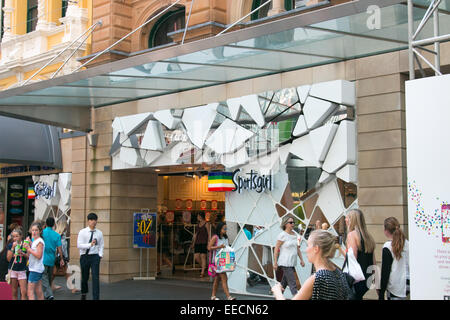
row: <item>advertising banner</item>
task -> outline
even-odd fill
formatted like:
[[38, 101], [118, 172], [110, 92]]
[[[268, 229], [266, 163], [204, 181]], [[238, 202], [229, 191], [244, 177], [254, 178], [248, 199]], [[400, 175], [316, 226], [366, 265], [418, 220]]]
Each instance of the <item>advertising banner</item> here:
[[448, 123], [450, 116], [450, 75], [433, 77], [406, 82], [406, 127], [407, 149], [408, 199], [410, 269], [411, 299], [444, 300], [450, 300], [450, 189], [448, 181], [450, 181], [450, 150], [448, 143], [450, 136], [450, 127]]
[[156, 213], [134, 213], [133, 218], [133, 224], [134, 228], [133, 237], [133, 248], [156, 248]]

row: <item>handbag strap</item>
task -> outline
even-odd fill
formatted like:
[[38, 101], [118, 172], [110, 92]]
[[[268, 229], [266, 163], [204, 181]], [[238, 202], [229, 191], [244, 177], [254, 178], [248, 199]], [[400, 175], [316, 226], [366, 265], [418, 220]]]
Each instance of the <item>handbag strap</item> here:
[[345, 256], [345, 260], [343, 266], [342, 267], [342, 271], [347, 265], [348, 267], [348, 251]]
[[11, 269], [9, 270], [12, 270], [15, 264], [17, 259], [17, 256], [14, 252], [13, 254], [15, 255], [13, 263], [11, 266]]

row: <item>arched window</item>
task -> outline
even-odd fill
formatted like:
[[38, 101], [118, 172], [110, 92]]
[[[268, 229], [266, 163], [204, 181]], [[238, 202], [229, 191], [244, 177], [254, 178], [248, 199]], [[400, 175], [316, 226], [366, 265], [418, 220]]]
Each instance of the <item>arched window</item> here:
[[[257, 11], [252, 14], [251, 16], [251, 20], [257, 20], [268, 16], [268, 12], [273, 8], [273, 1], [267, 5], [261, 8]], [[284, 0], [284, 6], [286, 11], [290, 11], [296, 7], [296, 2], [301, 2], [303, 1], [289, 0]], [[253, 0], [252, 7], [252, 11], [254, 10], [266, 2], [268, 0]]]
[[38, 0], [28, 0], [27, 3], [27, 33], [31, 32], [35, 30], [36, 30], [36, 26], [38, 21]]
[[159, 46], [173, 42], [173, 40], [166, 34], [185, 28], [185, 8], [182, 8], [175, 11], [171, 11], [165, 14], [156, 22], [151, 30], [148, 43], [148, 47], [151, 48]]

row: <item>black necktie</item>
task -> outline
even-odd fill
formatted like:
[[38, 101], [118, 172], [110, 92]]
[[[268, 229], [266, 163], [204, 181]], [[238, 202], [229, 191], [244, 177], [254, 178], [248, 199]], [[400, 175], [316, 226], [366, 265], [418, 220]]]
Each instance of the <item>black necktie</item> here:
[[[93, 235], [95, 231], [96, 230], [90, 231], [91, 232], [90, 241], [89, 239], [89, 244], [91, 243], [93, 239]], [[85, 254], [88, 255], [89, 252], [91, 247], [89, 247], [86, 252]]]

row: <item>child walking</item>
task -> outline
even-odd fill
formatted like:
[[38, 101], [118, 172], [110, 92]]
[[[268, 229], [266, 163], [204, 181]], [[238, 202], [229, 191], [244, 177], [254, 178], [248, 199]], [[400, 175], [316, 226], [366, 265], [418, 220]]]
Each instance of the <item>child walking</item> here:
[[11, 234], [13, 241], [7, 246], [8, 250], [7, 255], [7, 259], [9, 262], [10, 275], [13, 300], [18, 300], [18, 289], [20, 286], [20, 292], [21, 300], [27, 300], [27, 263], [26, 250], [24, 246], [23, 239], [23, 229], [19, 226], [13, 230]]
[[[34, 222], [31, 226], [30, 231], [32, 236], [32, 240], [31, 247], [29, 243], [24, 243], [27, 250], [27, 254], [29, 258], [29, 267], [28, 292], [28, 296], [29, 300], [44, 300], [44, 296], [42, 288], [42, 276], [45, 269], [43, 262], [45, 244], [41, 236], [42, 232], [42, 225], [38, 222]], [[30, 241], [29, 236], [26, 241]]]

